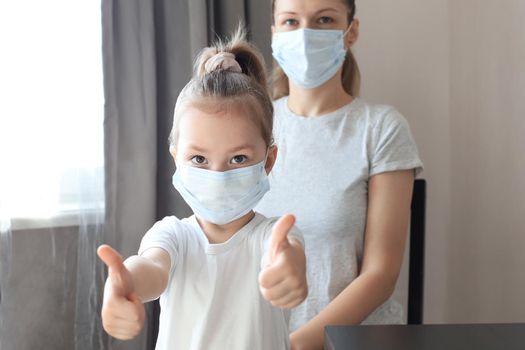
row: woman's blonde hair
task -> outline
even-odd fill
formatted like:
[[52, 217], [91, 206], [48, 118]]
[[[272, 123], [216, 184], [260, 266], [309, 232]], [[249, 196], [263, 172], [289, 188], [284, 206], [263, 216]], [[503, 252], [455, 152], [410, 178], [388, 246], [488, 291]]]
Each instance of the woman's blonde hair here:
[[[344, 90], [350, 95], [355, 97], [359, 96], [360, 86], [360, 71], [353, 52], [349, 49], [343, 64], [342, 75], [342, 82]], [[274, 61], [272, 74], [270, 79], [271, 85], [272, 98], [275, 100], [289, 95], [289, 83], [288, 78], [278, 63]], [[344, 1], [348, 8], [348, 25], [353, 22], [356, 10], [355, 0], [348, 0]], [[272, 23], [274, 23], [275, 5], [276, 0], [272, 0]]]
[[170, 146], [177, 146], [180, 119], [189, 105], [201, 109], [217, 111], [228, 110], [233, 107], [239, 107], [247, 109], [247, 117], [251, 117], [259, 127], [264, 140], [269, 147], [272, 143], [273, 113], [273, 105], [267, 89], [267, 85], [265, 64], [262, 55], [254, 46], [247, 42], [245, 30], [240, 26], [227, 42], [218, 41], [215, 45], [202, 49], [195, 60], [193, 76], [180, 93], [175, 106], [173, 126], [170, 135]]

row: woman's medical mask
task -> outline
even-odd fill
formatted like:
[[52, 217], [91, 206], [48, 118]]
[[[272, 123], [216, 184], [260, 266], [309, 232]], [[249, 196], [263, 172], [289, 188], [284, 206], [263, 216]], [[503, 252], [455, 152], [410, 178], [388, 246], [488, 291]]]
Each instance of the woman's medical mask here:
[[351, 27], [351, 24], [347, 31], [337, 30], [323, 30], [303, 28], [285, 32], [274, 32], [272, 40], [272, 54], [285, 73], [295, 84], [307, 89], [311, 89], [320, 86], [333, 77], [340, 68], [345, 60], [346, 52], [344, 44], [344, 37]]
[[270, 188], [265, 168], [265, 160], [257, 164], [250, 166], [222, 172], [215, 171], [179, 164], [173, 177], [173, 185], [178, 191], [196, 215], [209, 222], [220, 225], [231, 222], [243, 216], [252, 210]]

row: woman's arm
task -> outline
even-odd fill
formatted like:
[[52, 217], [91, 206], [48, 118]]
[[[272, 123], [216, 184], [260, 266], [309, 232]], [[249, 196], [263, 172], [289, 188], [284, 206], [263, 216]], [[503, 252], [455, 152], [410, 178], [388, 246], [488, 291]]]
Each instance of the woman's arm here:
[[390, 297], [394, 290], [403, 259], [414, 177], [414, 170], [379, 173], [369, 179], [368, 207], [367, 222], [365, 231], [363, 261], [359, 276], [347, 287], [324, 309], [316, 316], [300, 328], [291, 334], [292, 350], [315, 349], [323, 349], [324, 327], [328, 325], [346, 325], [359, 324], [370, 314]]

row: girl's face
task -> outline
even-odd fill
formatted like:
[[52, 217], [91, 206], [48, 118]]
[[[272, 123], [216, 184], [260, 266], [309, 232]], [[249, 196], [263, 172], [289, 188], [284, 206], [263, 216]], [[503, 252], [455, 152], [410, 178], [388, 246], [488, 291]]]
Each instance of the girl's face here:
[[[265, 159], [268, 148], [258, 127], [251, 117], [245, 115], [246, 111], [238, 107], [234, 107], [219, 112], [210, 110], [208, 108], [200, 109], [189, 105], [181, 118], [179, 125], [178, 142], [175, 148], [170, 148], [171, 153], [176, 162], [183, 164], [215, 171], [225, 171], [257, 164]], [[273, 146], [269, 148], [266, 164], [266, 171], [269, 173], [275, 161], [277, 149]]]
[[274, 13], [274, 24], [271, 29], [276, 32], [287, 31], [304, 28], [319, 29], [345, 30], [349, 27], [348, 19], [349, 9], [343, 0], [275, 0]]

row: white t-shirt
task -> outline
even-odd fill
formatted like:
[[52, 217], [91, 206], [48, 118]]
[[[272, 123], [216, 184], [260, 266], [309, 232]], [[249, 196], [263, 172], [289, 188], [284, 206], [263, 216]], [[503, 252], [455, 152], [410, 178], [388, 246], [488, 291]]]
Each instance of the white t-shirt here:
[[[166, 250], [171, 258], [171, 269], [167, 288], [160, 297], [161, 310], [156, 350], [274, 350], [289, 349], [288, 324], [289, 312], [274, 307], [262, 297], [259, 290], [258, 275], [261, 269], [261, 260], [266, 249], [273, 225], [277, 218], [268, 219], [257, 213], [253, 219], [224, 243], [211, 245], [194, 216], [181, 220], [173, 216], [167, 217], [155, 224], [142, 239], [139, 254], [149, 248], [156, 247]], [[302, 234], [294, 227], [287, 236], [296, 238], [303, 242]]]
[[[291, 312], [290, 331], [295, 330], [316, 315], [358, 276], [363, 254], [363, 242], [367, 211], [368, 180], [371, 176], [384, 172], [399, 170], [414, 169], [418, 172], [423, 168], [407, 122], [393, 107], [379, 105], [370, 105], [359, 99], [331, 113], [317, 117], [298, 116], [289, 110], [287, 96], [274, 102], [274, 136], [278, 149], [277, 161], [270, 175], [270, 191], [255, 209], [266, 216], [278, 216], [288, 212], [296, 215], [296, 224], [304, 235], [309, 295], [305, 301]], [[400, 304], [390, 300], [381, 306], [367, 319], [366, 323], [402, 323], [403, 313]]]

